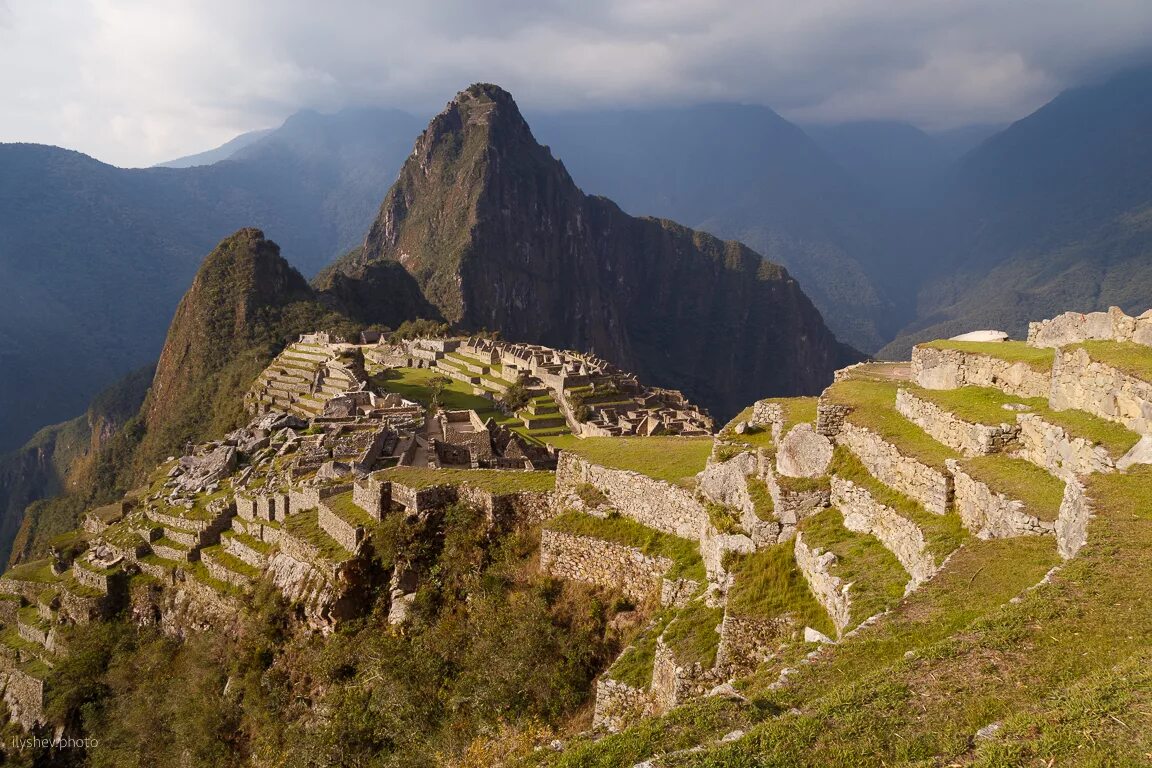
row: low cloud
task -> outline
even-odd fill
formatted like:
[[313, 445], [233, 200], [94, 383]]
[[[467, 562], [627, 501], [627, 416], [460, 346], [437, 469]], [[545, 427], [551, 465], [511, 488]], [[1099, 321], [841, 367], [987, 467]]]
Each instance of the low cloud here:
[[423, 4], [343, 0], [318, 5], [306, 0], [75, 0], [0, 0], [0, 87], [9, 98], [0, 140], [40, 141], [73, 147], [118, 164], [141, 165], [215, 145], [243, 130], [271, 126], [302, 106], [329, 110], [351, 105], [386, 104], [428, 115], [468, 83], [484, 79], [502, 84], [531, 110], [730, 101], [765, 104], [796, 120], [901, 119], [933, 129], [1018, 118], [1070, 85], [1143, 59], [1152, 35], [1152, 5], [1143, 0], [1015, 0], [807, 0], [588, 0], [579, 4], [554, 0], [447, 1]]

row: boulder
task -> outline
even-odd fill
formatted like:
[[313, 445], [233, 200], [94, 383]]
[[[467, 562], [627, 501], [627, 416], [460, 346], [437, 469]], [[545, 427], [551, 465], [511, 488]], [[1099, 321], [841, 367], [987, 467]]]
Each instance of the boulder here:
[[972, 342], [1001, 342], [1008, 340], [1008, 333], [996, 330], [979, 330], [958, 335], [950, 338], [951, 341]]
[[802, 423], [792, 428], [780, 443], [776, 459], [777, 470], [780, 474], [791, 477], [815, 477], [825, 474], [832, 458], [834, 444], [826, 437], [816, 432], [814, 426], [809, 423]]
[[1116, 466], [1120, 471], [1125, 471], [1130, 467], [1137, 464], [1152, 464], [1152, 436], [1145, 435], [1121, 458], [1117, 461]]

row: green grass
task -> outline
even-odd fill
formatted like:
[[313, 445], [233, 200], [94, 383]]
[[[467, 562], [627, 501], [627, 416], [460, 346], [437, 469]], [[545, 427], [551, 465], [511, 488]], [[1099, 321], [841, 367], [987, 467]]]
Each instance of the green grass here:
[[752, 500], [755, 512], [758, 518], [763, 521], [772, 521], [776, 520], [773, 500], [767, 484], [762, 480], [753, 476], [749, 476], [746, 481], [749, 494]]
[[602, 539], [638, 549], [647, 555], [666, 557], [674, 562], [665, 576], [670, 579], [686, 578], [702, 583], [706, 580], [705, 569], [696, 543], [679, 537], [649, 528], [629, 518], [618, 516], [600, 518], [580, 512], [570, 511], [557, 516], [545, 524], [545, 528], [565, 533]]
[[664, 631], [663, 638], [678, 663], [685, 666], [698, 663], [705, 669], [709, 669], [714, 665], [720, 638], [718, 628], [723, 618], [724, 612], [723, 607], [709, 608], [702, 599], [691, 602], [680, 611]]
[[993, 491], [1023, 502], [1027, 510], [1041, 520], [1054, 521], [1058, 515], [1066, 484], [1031, 462], [1001, 454], [992, 454], [969, 459], [961, 463], [962, 469], [976, 479], [982, 481]]
[[917, 397], [932, 403], [962, 420], [973, 423], [995, 426], [1002, 424], [1015, 424], [1017, 412], [1002, 407], [1006, 404], [1017, 404], [1029, 406], [1030, 413], [1047, 409], [1047, 401], [1042, 398], [1022, 398], [1008, 395], [996, 388], [982, 387], [966, 387], [948, 390], [932, 390], [910, 385], [903, 386]]
[[378, 476], [385, 480], [393, 480], [409, 487], [423, 488], [441, 485], [457, 485], [466, 483], [475, 487], [496, 494], [524, 492], [552, 492], [555, 487], [555, 473], [543, 471], [427, 468], [419, 467], [395, 467], [381, 471]]
[[651, 683], [657, 638], [661, 635], [675, 615], [673, 610], [668, 609], [658, 613], [644, 630], [610, 667], [605, 674], [610, 678], [639, 689], [647, 689]]
[[[428, 384], [431, 379], [444, 376], [443, 372], [432, 368], [394, 368], [376, 376], [374, 382], [382, 390], [396, 393], [409, 400], [417, 402], [426, 407], [431, 405], [432, 391]], [[482, 419], [493, 418], [498, 422], [513, 425], [516, 421], [505, 416], [497, 409], [492, 401], [479, 395], [473, 394], [471, 385], [451, 379], [442, 392], [440, 400], [443, 407], [450, 410], [476, 410]]]
[[847, 406], [853, 409], [846, 419], [852, 424], [869, 429], [897, 448], [902, 454], [918, 460], [931, 467], [942, 470], [946, 470], [946, 460], [961, 458], [960, 454], [936, 441], [920, 428], [906, 419], [895, 410], [895, 399], [900, 383], [891, 381], [876, 381], [864, 379], [848, 379], [832, 385], [827, 391], [827, 397], [830, 402]]
[[697, 438], [668, 436], [648, 437], [608, 437], [578, 438], [574, 436], [559, 436], [545, 439], [549, 444], [574, 453], [598, 465], [637, 472], [659, 480], [687, 487], [694, 485], [696, 475], [705, 468], [713, 443], [710, 437]]
[[317, 510], [309, 510], [288, 516], [283, 522], [283, 530], [290, 535], [315, 547], [323, 557], [335, 563], [340, 563], [350, 558], [351, 554], [319, 527]]
[[833, 552], [838, 558], [830, 571], [852, 585], [849, 591], [853, 626], [897, 603], [903, 596], [909, 575], [893, 554], [874, 537], [850, 531], [844, 527], [841, 512], [833, 508], [828, 508], [802, 521], [800, 525], [804, 541], [810, 548]]
[[1100, 445], [1114, 458], [1119, 458], [1128, 452], [1140, 440], [1140, 435], [1119, 424], [1076, 409], [1071, 409], [1059, 411], [1046, 409], [1042, 414], [1044, 420], [1063, 428], [1071, 435], [1084, 438], [1096, 445]]
[[928, 390], [913, 386], [906, 386], [914, 395], [935, 404], [965, 421], [989, 425], [1015, 422], [1017, 413], [1003, 408], [1004, 404], [1021, 404], [1029, 406], [1028, 412], [1038, 415], [1048, 422], [1063, 428], [1072, 436], [1080, 437], [1103, 447], [1115, 458], [1122, 456], [1139, 441], [1138, 434], [1117, 423], [1074, 409], [1059, 411], [1050, 409], [1044, 398], [1021, 398], [1008, 395], [997, 389], [980, 387], [966, 387], [950, 390]]
[[224, 568], [244, 576], [254, 581], [261, 576], [261, 571], [228, 552], [219, 544], [204, 548], [203, 552], [208, 553], [209, 557]]
[[368, 513], [353, 501], [353, 492], [351, 490], [324, 499], [322, 503], [326, 504], [335, 514], [352, 525], [370, 526], [375, 522]]
[[1121, 372], [1145, 382], [1152, 382], [1152, 347], [1132, 342], [1097, 341], [1087, 341], [1065, 348], [1068, 349], [1083, 348], [1093, 360], [1107, 365]]
[[58, 581], [60, 577], [53, 573], [49, 559], [44, 559], [15, 566], [4, 573], [4, 577], [14, 580], [27, 582], [50, 583]]
[[1021, 362], [1038, 371], [1050, 371], [1054, 360], [1054, 350], [1050, 348], [1040, 348], [1032, 347], [1021, 341], [987, 342], [967, 342], [944, 340], [938, 340], [918, 345], [918, 346], [936, 349], [953, 350], [996, 358], [1011, 362]]
[[830, 472], [862, 487], [870, 493], [875, 501], [891, 508], [917, 525], [924, 535], [927, 548], [939, 561], [969, 539], [958, 516], [954, 514], [937, 515], [927, 511], [917, 502], [884, 484], [871, 475], [856, 456], [842, 446], [836, 446]]
[[833, 637], [836, 631], [826, 612], [811, 592], [803, 575], [795, 563], [792, 542], [786, 542], [765, 548], [744, 557], [732, 568], [735, 578], [728, 595], [728, 612], [735, 616], [772, 618], [791, 612], [801, 626], [809, 626]]

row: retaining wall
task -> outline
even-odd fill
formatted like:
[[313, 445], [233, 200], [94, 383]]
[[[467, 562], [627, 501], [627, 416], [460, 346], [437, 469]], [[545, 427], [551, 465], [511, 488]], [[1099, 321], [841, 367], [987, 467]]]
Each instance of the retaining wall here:
[[947, 513], [952, 498], [952, 479], [948, 473], [931, 467], [911, 457], [901, 454], [897, 448], [870, 430], [847, 422], [836, 440], [853, 452], [871, 474], [883, 483], [917, 501], [928, 511], [941, 515]]
[[940, 565], [927, 547], [927, 543], [922, 531], [914, 522], [902, 516], [893, 509], [876, 501], [868, 490], [848, 480], [833, 475], [832, 482], [832, 504], [842, 512], [845, 527], [853, 531], [872, 535], [894, 554], [911, 577], [906, 591], [910, 591], [934, 576]]
[[1012, 446], [1015, 442], [1020, 428], [1017, 424], [1006, 421], [1012, 418], [1011, 412], [1005, 411], [1005, 422], [994, 426], [965, 421], [929, 401], [917, 396], [909, 390], [900, 389], [896, 398], [896, 410], [907, 419], [918, 426], [936, 440], [968, 457], [1000, 452]]
[[912, 359], [912, 373], [915, 381], [921, 386], [928, 389], [954, 389], [966, 386], [994, 387], [1008, 394], [1023, 397], [1048, 397], [1050, 389], [1050, 372], [1037, 370], [1023, 362], [1013, 362], [990, 356], [964, 352], [957, 350], [918, 346], [913, 348]]

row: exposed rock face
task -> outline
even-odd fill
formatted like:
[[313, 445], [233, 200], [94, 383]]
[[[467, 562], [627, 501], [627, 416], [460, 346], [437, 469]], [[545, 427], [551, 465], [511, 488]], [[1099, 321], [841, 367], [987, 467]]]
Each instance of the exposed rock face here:
[[674, 386], [726, 418], [751, 401], [768, 394], [812, 394], [830, 381], [834, 369], [860, 358], [855, 351], [837, 342], [810, 301], [786, 271], [738, 243], [725, 242], [667, 221], [628, 216], [607, 199], [584, 195], [548, 149], [538, 144], [509, 94], [494, 85], [475, 85], [458, 95], [421, 135], [369, 233], [362, 253], [345, 260], [336, 269], [356, 279], [374, 263], [391, 260], [404, 266], [444, 318], [466, 329], [491, 328], [518, 340], [591, 351], [661, 386]]
[[833, 446], [831, 440], [816, 432], [812, 424], [802, 423], [792, 428], [780, 444], [777, 456], [777, 470], [783, 475], [791, 477], [815, 477], [825, 474], [833, 456]]

